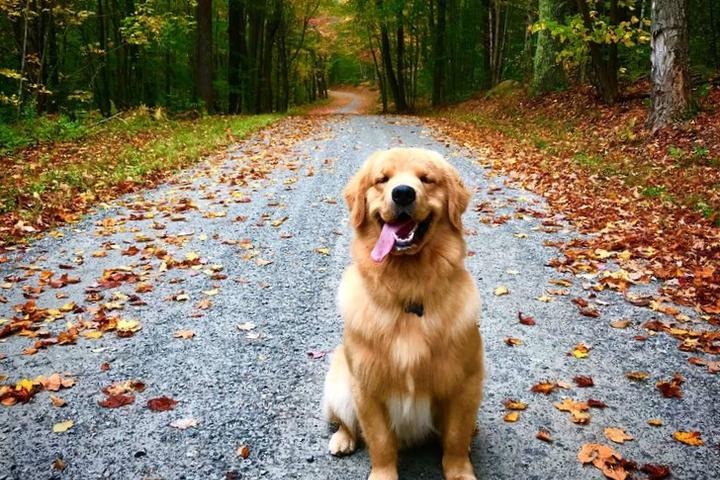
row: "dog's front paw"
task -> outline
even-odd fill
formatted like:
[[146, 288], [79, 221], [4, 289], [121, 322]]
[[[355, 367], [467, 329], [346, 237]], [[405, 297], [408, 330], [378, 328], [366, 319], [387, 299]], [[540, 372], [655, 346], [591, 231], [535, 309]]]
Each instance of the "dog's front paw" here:
[[341, 428], [333, 434], [329, 442], [328, 448], [330, 453], [335, 456], [342, 456], [352, 454], [356, 449], [356, 440], [348, 432]]
[[444, 480], [478, 480], [474, 473], [472, 465], [467, 457], [445, 457], [443, 460]]
[[398, 480], [398, 476], [396, 468], [373, 468], [370, 473], [368, 480]]

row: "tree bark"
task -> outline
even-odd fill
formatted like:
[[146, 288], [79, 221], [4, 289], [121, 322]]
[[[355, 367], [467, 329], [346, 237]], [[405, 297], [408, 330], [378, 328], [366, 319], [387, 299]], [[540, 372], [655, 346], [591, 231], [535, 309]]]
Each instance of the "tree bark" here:
[[[593, 71], [595, 75], [595, 83], [601, 97], [606, 104], [611, 105], [615, 103], [619, 94], [619, 90], [617, 76], [617, 69], [608, 64], [617, 62], [605, 62], [601, 44], [592, 41], [588, 43]], [[586, 28], [592, 32], [593, 22], [588, 5], [587, 0], [577, 0], [577, 5], [584, 22]], [[617, 0], [611, 0], [616, 6]]]
[[[551, 91], [557, 90], [563, 87], [565, 83], [564, 74], [561, 66], [556, 62], [557, 53], [562, 49], [557, 40], [553, 38], [549, 31], [545, 30], [541, 30], [538, 34], [536, 47], [533, 64], [533, 77], [531, 87], [531, 92], [535, 95], [539, 95]], [[559, 21], [559, 15], [560, 5], [558, 0], [539, 0], [538, 9], [538, 22], [548, 22]]]
[[242, 0], [229, 0], [228, 11], [228, 113], [237, 114], [242, 112], [242, 94], [243, 88], [241, 80], [242, 71], [241, 70], [242, 59], [245, 54], [242, 47], [244, 47], [245, 2]]
[[196, 67], [197, 89], [199, 97], [204, 103], [207, 111], [214, 112], [213, 69], [213, 58], [212, 53], [213, 49], [212, 24], [212, 0], [198, 0], [197, 7], [197, 50]]
[[433, 76], [432, 105], [436, 106], [445, 102], [445, 76], [447, 59], [445, 50], [446, 38], [446, 18], [447, 4], [446, 0], [437, 0], [437, 17], [435, 25], [435, 31], [433, 47]]
[[690, 82], [688, 68], [688, 21], [687, 0], [653, 0], [652, 5], [651, 48], [651, 61], [652, 65], [651, 76], [653, 84], [652, 93], [652, 109], [648, 119], [648, 124], [653, 132], [667, 125], [674, 119], [681, 115], [687, 110], [690, 100]]

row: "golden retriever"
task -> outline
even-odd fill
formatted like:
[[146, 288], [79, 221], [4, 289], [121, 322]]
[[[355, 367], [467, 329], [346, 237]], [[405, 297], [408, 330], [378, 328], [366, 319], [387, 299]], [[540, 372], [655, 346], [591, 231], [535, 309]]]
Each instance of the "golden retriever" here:
[[338, 292], [338, 306], [344, 321], [343, 343], [335, 350], [325, 382], [323, 408], [326, 418], [340, 426], [328, 443], [332, 455], [346, 455], [355, 450], [361, 435], [369, 450], [371, 461], [370, 480], [397, 480], [397, 449], [436, 436], [441, 440], [443, 450], [442, 467], [446, 479], [476, 479], [468, 455], [482, 393], [483, 374], [483, 347], [479, 329], [480, 300], [476, 285], [464, 265], [466, 253], [461, 217], [471, 199], [457, 172], [440, 154], [419, 148], [396, 148], [372, 154], [344, 190], [354, 234], [351, 246], [352, 263], [344, 273]]

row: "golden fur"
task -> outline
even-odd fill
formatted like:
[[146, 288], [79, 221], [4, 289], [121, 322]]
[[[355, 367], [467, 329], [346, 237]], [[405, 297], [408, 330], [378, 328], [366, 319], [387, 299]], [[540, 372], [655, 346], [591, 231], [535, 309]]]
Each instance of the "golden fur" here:
[[[468, 454], [482, 393], [483, 371], [483, 348], [478, 326], [480, 306], [479, 295], [473, 279], [464, 267], [466, 252], [461, 219], [470, 197], [456, 170], [437, 153], [421, 149], [392, 149], [372, 155], [349, 183], [344, 192], [355, 234], [351, 246], [352, 263], [344, 274], [338, 291], [338, 305], [344, 321], [343, 344], [336, 349], [326, 380], [323, 403], [326, 419], [340, 425], [328, 446], [333, 455], [348, 454], [355, 450], [361, 433], [371, 456], [371, 480], [397, 480], [397, 449], [435, 435], [441, 439], [443, 450], [443, 470], [446, 479], [476, 479]], [[418, 244], [403, 252], [393, 252], [380, 263], [373, 262], [370, 253], [380, 234], [381, 220], [393, 222], [391, 190], [399, 184], [410, 185], [418, 194], [412, 216], [417, 223], [432, 217], [429, 228]], [[408, 304], [421, 304], [425, 308], [422, 317], [405, 311]]]

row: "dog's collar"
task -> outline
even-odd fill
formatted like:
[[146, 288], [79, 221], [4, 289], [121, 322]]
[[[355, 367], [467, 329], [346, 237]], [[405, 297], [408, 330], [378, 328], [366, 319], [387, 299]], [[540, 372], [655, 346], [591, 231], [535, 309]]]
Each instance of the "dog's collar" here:
[[422, 303], [409, 303], [405, 306], [404, 311], [407, 313], [412, 313], [418, 316], [418, 317], [422, 317], [424, 313], [424, 307]]

